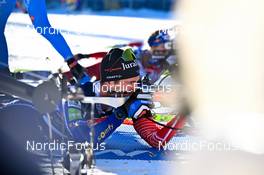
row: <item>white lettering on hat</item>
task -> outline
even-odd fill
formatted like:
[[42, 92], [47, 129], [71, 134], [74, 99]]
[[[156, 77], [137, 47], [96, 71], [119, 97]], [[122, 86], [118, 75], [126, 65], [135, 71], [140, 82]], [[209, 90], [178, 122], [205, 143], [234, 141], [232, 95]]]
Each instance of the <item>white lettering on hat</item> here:
[[136, 61], [131, 62], [133, 63], [127, 63], [129, 64], [122, 63], [123, 70], [130, 69], [131, 68], [139, 66], [138, 65]]

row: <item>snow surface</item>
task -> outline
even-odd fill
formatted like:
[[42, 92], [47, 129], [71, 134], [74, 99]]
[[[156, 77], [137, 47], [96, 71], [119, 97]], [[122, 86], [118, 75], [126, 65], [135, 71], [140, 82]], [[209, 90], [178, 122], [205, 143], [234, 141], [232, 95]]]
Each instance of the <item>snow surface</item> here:
[[[108, 51], [110, 46], [118, 44], [128, 43], [132, 41], [146, 41], [149, 35], [156, 30], [159, 29], [169, 28], [176, 24], [176, 21], [172, 19], [152, 19], [133, 17], [100, 16], [83, 14], [78, 15], [76, 14], [51, 14], [48, 16], [52, 26], [60, 30], [65, 38], [73, 53], [90, 53], [100, 51]], [[12, 13], [9, 18], [5, 33], [8, 44], [10, 58], [10, 69], [12, 70], [17, 69], [56, 70], [63, 65], [63, 59], [53, 48], [48, 41], [33, 29], [29, 16], [26, 14], [16, 13]], [[48, 56], [50, 59], [46, 59]]]

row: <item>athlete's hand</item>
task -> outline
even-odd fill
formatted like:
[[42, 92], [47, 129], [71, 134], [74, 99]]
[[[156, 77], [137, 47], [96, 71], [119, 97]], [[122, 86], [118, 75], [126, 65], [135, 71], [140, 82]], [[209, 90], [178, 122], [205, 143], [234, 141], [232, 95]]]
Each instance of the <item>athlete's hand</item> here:
[[133, 93], [125, 103], [125, 104], [118, 108], [117, 109], [118, 114], [120, 117], [123, 116], [129, 117], [135, 119], [139, 118], [141, 115], [145, 114], [150, 113], [150, 109], [153, 104], [151, 100], [145, 99], [139, 99], [138, 97], [139, 91], [137, 91]]
[[77, 54], [73, 56], [73, 57], [68, 60], [67, 59], [67, 63], [73, 76], [69, 81], [71, 84], [76, 84], [81, 79], [85, 76], [85, 71], [83, 67], [78, 63], [78, 61], [81, 57], [81, 54]]
[[130, 117], [134, 119], [138, 119], [139, 118], [143, 115], [147, 114], [151, 114], [150, 109], [151, 104], [152, 106], [152, 102], [148, 100], [140, 100], [138, 99], [134, 101], [128, 106], [127, 110], [128, 114], [128, 117]]

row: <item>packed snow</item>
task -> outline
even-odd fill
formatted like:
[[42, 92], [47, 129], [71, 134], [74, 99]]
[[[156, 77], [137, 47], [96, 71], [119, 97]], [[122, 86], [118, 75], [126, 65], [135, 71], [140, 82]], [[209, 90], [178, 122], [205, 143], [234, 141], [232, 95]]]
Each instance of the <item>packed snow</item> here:
[[[175, 25], [176, 21], [173, 19], [156, 19], [132, 17], [123, 17], [80, 14], [49, 14], [49, 18], [51, 25], [61, 31], [73, 53], [90, 53], [100, 51], [108, 51], [110, 46], [127, 43], [135, 41], [146, 41], [149, 35], [157, 29], [162, 29], [169, 28]], [[29, 17], [27, 14], [17, 13], [12, 13], [9, 18], [5, 33], [7, 39], [9, 52], [10, 66], [11, 70], [21, 69], [38, 70], [51, 70], [56, 71], [63, 63], [63, 59], [50, 44], [50, 43], [39, 34], [33, 27]]]

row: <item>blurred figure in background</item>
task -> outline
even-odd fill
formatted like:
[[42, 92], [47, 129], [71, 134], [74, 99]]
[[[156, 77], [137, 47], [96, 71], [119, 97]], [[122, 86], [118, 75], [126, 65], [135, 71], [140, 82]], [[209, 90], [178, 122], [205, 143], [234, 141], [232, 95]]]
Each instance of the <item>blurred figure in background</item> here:
[[69, 10], [78, 11], [82, 10], [82, 8], [83, 0], [62, 0], [62, 3], [65, 3], [68, 9]]
[[165, 30], [158, 30], [151, 34], [152, 35], [148, 38], [148, 42], [150, 49], [151, 50], [146, 50], [141, 53], [140, 57], [141, 63], [145, 72], [146, 75], [149, 76], [151, 83], [153, 83], [159, 79], [162, 74], [171, 73], [175, 71], [177, 63], [176, 58], [176, 51], [174, 46], [174, 42], [175, 36], [169, 31], [173, 29], [167, 29]]
[[16, 8], [20, 10], [20, 11], [24, 13], [28, 13], [24, 3], [24, 0], [17, 0], [16, 3]]

